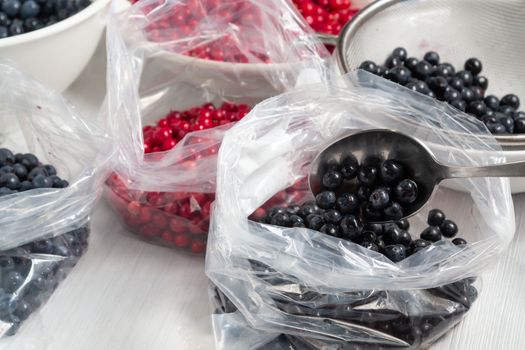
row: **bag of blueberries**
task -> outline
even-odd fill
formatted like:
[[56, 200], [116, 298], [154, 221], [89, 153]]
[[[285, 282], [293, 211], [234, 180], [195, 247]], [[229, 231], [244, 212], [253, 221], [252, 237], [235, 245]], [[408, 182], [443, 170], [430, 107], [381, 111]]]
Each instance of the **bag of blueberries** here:
[[321, 189], [314, 194], [300, 194], [297, 201], [275, 206], [266, 205], [277, 194], [305, 191], [299, 184], [308, 178], [313, 160], [328, 146], [346, 136], [372, 129], [395, 130], [419, 140], [446, 166], [475, 166], [503, 162], [500, 148], [483, 123], [443, 103], [404, 88], [359, 69], [335, 81], [302, 87], [262, 102], [225, 134], [218, 160], [217, 190], [207, 251], [206, 272], [213, 284], [213, 325], [218, 349], [238, 350], [259, 349], [271, 350], [284, 349], [318, 350], [341, 349], [413, 349], [426, 348], [458, 323], [477, 302], [480, 291], [480, 273], [496, 260], [513, 238], [515, 228], [514, 215], [508, 179], [472, 178], [443, 182], [422, 210], [406, 220], [403, 211], [418, 198], [421, 189], [406, 164], [384, 152], [361, 159], [361, 154], [343, 153], [324, 166]]
[[31, 80], [15, 69], [5, 64], [0, 64], [0, 123], [2, 127], [0, 134], [0, 339], [15, 334], [24, 321], [44, 304], [86, 251], [88, 245], [90, 212], [101, 192], [103, 182], [108, 170], [107, 164], [112, 152], [112, 145], [102, 131], [85, 119], [58, 94]]
[[[111, 128], [118, 146], [119, 162], [108, 182], [108, 200], [131, 232], [143, 239], [170, 247], [178, 248], [198, 254], [205, 253], [211, 205], [215, 197], [216, 157], [224, 132], [247, 114], [255, 103], [293, 87], [300, 76], [310, 77], [312, 72], [322, 76], [324, 72], [324, 59], [329, 54], [287, 0], [221, 0], [143, 0], [136, 3], [123, 13], [113, 16], [108, 28], [108, 98]], [[305, 70], [311, 73], [301, 75]]]

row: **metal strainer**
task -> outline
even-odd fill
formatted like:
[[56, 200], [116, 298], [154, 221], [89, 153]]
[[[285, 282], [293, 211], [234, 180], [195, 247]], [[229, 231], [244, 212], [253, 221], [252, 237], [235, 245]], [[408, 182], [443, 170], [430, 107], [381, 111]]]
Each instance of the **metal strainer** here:
[[[343, 74], [358, 68], [361, 62], [369, 59], [382, 64], [394, 48], [399, 46], [406, 47], [410, 56], [421, 58], [428, 51], [433, 50], [439, 52], [443, 62], [450, 62], [458, 69], [463, 69], [464, 61], [471, 57], [477, 57], [482, 61], [484, 66], [482, 74], [488, 77], [490, 83], [486, 94], [493, 94], [499, 97], [512, 92], [521, 98], [523, 110], [525, 105], [525, 0], [379, 0], [372, 3], [356, 15], [343, 29], [337, 40], [336, 58], [338, 67]], [[496, 136], [502, 145], [525, 148], [525, 135], [499, 136]]]

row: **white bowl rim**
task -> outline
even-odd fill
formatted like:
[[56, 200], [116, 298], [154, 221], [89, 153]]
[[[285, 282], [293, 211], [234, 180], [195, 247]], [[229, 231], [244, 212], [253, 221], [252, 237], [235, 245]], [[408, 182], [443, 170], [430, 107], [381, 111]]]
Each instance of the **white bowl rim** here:
[[88, 19], [93, 15], [99, 12], [102, 8], [108, 4], [111, 0], [94, 0], [89, 6], [72, 16], [58, 22], [50, 26], [39, 29], [34, 31], [11, 37], [0, 39], [0, 49], [33, 41], [62, 32]]

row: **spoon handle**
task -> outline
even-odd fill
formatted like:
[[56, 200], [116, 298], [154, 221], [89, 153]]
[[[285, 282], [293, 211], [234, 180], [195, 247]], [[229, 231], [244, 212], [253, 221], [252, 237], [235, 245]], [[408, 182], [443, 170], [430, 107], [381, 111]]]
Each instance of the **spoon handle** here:
[[338, 40], [338, 36], [330, 34], [321, 33], [317, 33], [317, 38], [324, 44], [332, 45], [336, 45]]
[[525, 161], [518, 161], [520, 162], [515, 162], [498, 165], [487, 166], [471, 167], [445, 167], [445, 178], [458, 178], [481, 177], [525, 177]]

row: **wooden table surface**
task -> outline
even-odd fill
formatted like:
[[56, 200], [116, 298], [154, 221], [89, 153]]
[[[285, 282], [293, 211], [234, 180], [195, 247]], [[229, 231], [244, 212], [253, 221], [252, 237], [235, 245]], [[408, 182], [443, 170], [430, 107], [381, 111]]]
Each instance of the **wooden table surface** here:
[[[213, 350], [214, 346], [209, 321], [209, 308], [203, 259], [183, 254], [164, 248], [150, 245], [129, 236], [103, 200], [93, 213], [90, 249], [37, 316], [25, 325], [16, 337], [0, 342], [0, 350]], [[433, 346], [431, 350], [525, 350], [525, 231], [525, 194], [514, 198], [518, 230], [510, 248], [494, 267], [483, 276], [483, 288], [480, 298], [462, 323]], [[102, 43], [92, 61], [80, 78], [67, 92], [67, 96], [81, 108], [95, 113], [104, 95], [104, 78], [105, 62], [104, 47]]]

